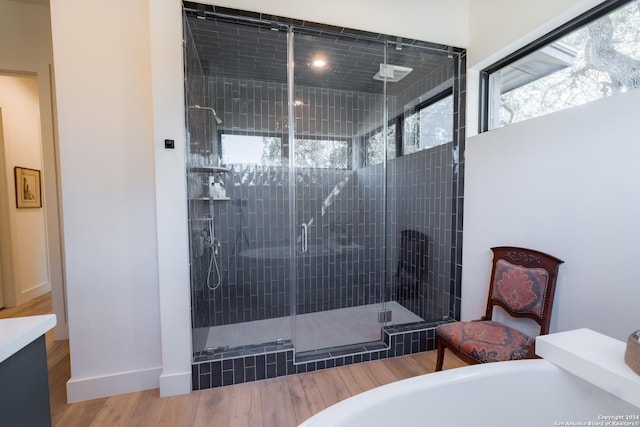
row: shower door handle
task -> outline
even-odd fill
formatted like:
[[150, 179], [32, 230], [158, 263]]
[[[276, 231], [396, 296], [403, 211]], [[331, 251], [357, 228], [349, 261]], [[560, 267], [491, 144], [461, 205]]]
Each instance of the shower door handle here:
[[307, 242], [308, 231], [308, 227], [306, 223], [301, 224], [301, 251], [302, 253], [306, 253], [308, 249]]

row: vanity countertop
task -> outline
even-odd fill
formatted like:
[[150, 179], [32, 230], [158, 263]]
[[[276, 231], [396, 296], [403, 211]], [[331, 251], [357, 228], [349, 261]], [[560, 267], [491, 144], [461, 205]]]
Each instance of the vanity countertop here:
[[56, 316], [52, 314], [5, 319], [0, 319], [0, 364], [8, 358], [19, 351], [52, 328], [56, 325]]

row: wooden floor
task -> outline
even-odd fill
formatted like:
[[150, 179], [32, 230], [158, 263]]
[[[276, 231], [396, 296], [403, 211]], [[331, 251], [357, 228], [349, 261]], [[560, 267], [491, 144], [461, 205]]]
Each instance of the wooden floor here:
[[[46, 336], [53, 426], [67, 427], [108, 426], [223, 426], [280, 427], [295, 426], [319, 411], [343, 399], [384, 384], [434, 371], [435, 359], [434, 351], [378, 361], [369, 362], [231, 386], [192, 392], [188, 395], [160, 398], [158, 389], [121, 395], [71, 404], [66, 404], [66, 382], [70, 377], [68, 341], [54, 341], [52, 330]], [[48, 294], [17, 307], [0, 310], [0, 318], [17, 317], [51, 313], [51, 300]], [[453, 368], [466, 365], [447, 352], [443, 369]]]

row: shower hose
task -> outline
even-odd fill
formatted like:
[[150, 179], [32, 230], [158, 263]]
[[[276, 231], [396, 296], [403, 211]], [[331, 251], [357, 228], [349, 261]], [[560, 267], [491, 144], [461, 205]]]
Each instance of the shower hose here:
[[[216, 257], [216, 245], [214, 236], [213, 231], [213, 219], [212, 217], [209, 223], [209, 234], [211, 245], [211, 256], [209, 264], [208, 269], [206, 280], [206, 285], [209, 290], [214, 291], [220, 286], [221, 282], [220, 268], [219, 268]], [[211, 280], [212, 271], [214, 275], [213, 286], [210, 284]]]

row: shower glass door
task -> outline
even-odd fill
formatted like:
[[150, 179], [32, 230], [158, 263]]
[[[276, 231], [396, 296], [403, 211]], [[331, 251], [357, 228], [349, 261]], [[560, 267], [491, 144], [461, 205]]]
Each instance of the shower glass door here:
[[457, 185], [459, 141], [463, 141], [453, 126], [453, 106], [460, 102], [454, 86], [455, 60], [451, 51], [422, 42], [305, 22], [289, 24], [248, 15], [229, 15], [231, 9], [185, 8], [185, 76], [186, 146], [194, 361], [237, 357], [237, 351], [261, 351], [275, 344], [279, 350], [294, 345], [298, 353], [381, 340], [381, 326], [441, 320], [456, 313], [454, 280], [453, 239], [462, 239], [454, 209], [461, 207]]
[[286, 150], [287, 94], [287, 31], [274, 31], [262, 22], [237, 22], [224, 16], [207, 15], [207, 20], [192, 12], [185, 20], [185, 43], [189, 226], [191, 245], [191, 267], [194, 358], [233, 357], [235, 350], [247, 351], [273, 344], [286, 345], [292, 338], [289, 235], [290, 174]]
[[380, 340], [382, 324], [378, 322], [385, 300], [385, 283], [389, 282], [385, 266], [386, 164], [385, 136], [388, 132], [386, 121], [385, 83], [374, 77], [385, 62], [385, 44], [382, 40], [326, 33], [300, 28], [290, 32], [290, 58], [294, 65], [292, 90], [289, 95], [289, 115], [294, 121], [289, 128], [289, 158], [294, 186], [290, 214], [293, 221], [291, 232], [295, 256], [295, 292], [291, 293], [294, 310], [294, 345], [298, 353]]

